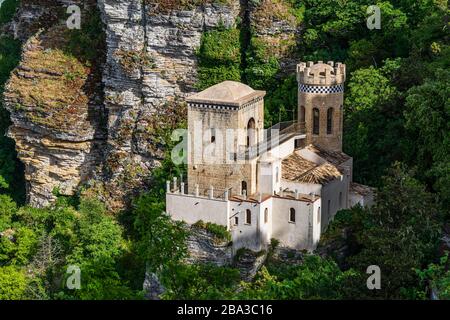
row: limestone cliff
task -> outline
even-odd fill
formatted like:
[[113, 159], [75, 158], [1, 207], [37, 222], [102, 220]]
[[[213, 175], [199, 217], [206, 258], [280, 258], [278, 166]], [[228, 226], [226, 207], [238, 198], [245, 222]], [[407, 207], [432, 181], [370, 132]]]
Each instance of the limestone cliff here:
[[[202, 33], [209, 29], [223, 25], [227, 27], [233, 26], [240, 12], [239, 1], [233, 0], [216, 4], [212, 1], [195, 1], [188, 7], [189, 1], [175, 2], [168, 8], [166, 1], [108, 0], [99, 0], [98, 3], [106, 29], [107, 49], [103, 80], [105, 88], [105, 106], [108, 111], [108, 143], [105, 165], [107, 188], [101, 188], [108, 191], [107, 198], [115, 199], [110, 209], [114, 210], [122, 205], [118, 199], [126, 199], [135, 190], [141, 191], [145, 186], [145, 180], [151, 170], [157, 166], [163, 158], [163, 149], [158, 143], [157, 131], [163, 127], [167, 127], [168, 120], [177, 118], [168, 106], [174, 103], [177, 99], [193, 92], [197, 77], [197, 62], [196, 51], [200, 44]], [[172, 123], [173, 128], [179, 128], [180, 124]]]
[[[284, 0], [258, 2], [237, 0], [89, 0], [69, 1], [31, 0], [22, 2], [13, 21], [8, 27], [9, 32], [25, 42], [22, 61], [11, 77], [5, 95], [5, 101], [13, 122], [9, 135], [15, 140], [19, 156], [25, 165], [28, 200], [33, 206], [46, 206], [55, 198], [52, 192], [55, 188], [64, 194], [72, 194], [80, 184], [89, 184], [89, 191], [101, 196], [113, 211], [122, 208], [134, 193], [141, 192], [149, 183], [149, 173], [159, 165], [164, 155], [164, 147], [159, 136], [160, 130], [178, 128], [186, 112], [177, 101], [196, 90], [198, 63], [197, 54], [204, 32], [218, 28], [239, 27], [242, 32], [253, 30], [252, 38], [264, 42], [267, 48], [276, 51], [267, 53], [280, 58], [282, 64], [293, 65], [289, 59], [289, 51], [295, 44], [298, 24]], [[78, 4], [82, 9], [82, 23], [89, 21], [96, 7], [100, 13], [105, 42], [86, 47], [99, 47], [93, 64], [74, 52], [72, 35], [65, 26], [66, 8], [70, 4]], [[247, 47], [244, 36], [243, 57]], [[81, 33], [86, 33], [84, 25]]]
[[[95, 167], [102, 161], [103, 145], [105, 132], [101, 128], [103, 113], [102, 89], [97, 66], [90, 66], [81, 58], [69, 53], [71, 35], [64, 25], [56, 24], [46, 29], [42, 29], [28, 39], [23, 46], [23, 53], [20, 65], [13, 72], [4, 92], [5, 107], [9, 110], [13, 124], [10, 129], [8, 135], [15, 140], [19, 158], [25, 165], [25, 176], [27, 183], [27, 196], [29, 204], [39, 207], [47, 205], [54, 199], [54, 191], [58, 190], [61, 194], [72, 195], [81, 183], [91, 178]], [[15, 29], [22, 37], [26, 37], [25, 33]], [[23, 7], [19, 12], [23, 12]]]

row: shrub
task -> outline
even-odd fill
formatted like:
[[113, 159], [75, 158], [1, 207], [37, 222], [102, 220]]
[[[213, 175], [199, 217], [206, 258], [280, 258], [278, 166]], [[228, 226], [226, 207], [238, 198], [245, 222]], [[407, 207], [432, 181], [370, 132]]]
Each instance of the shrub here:
[[208, 222], [208, 223], [203, 222], [205, 221], [200, 220], [193, 225], [193, 226], [199, 228], [207, 230], [215, 236], [217, 240], [227, 241], [231, 241], [231, 235], [227, 228], [223, 226]]

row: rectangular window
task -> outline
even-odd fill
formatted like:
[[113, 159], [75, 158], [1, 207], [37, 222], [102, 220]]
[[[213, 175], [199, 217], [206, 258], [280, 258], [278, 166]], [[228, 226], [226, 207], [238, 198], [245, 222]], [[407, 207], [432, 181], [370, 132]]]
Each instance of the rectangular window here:
[[290, 211], [289, 218], [289, 222], [294, 223], [295, 223], [296, 219], [296, 214], [295, 209], [291, 208]]
[[236, 227], [239, 223], [239, 219], [240, 218], [236, 217], [234, 219], [234, 225], [236, 225]]
[[246, 224], [251, 224], [251, 212], [248, 208], [246, 211]]

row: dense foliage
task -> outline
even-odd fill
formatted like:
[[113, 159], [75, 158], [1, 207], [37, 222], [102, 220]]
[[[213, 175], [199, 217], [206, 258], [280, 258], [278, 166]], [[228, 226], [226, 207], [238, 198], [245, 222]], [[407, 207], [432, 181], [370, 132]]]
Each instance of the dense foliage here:
[[[185, 176], [185, 167], [173, 165], [169, 152], [176, 142], [170, 141], [170, 132], [160, 132], [161, 139], [167, 149], [166, 158], [150, 178], [153, 188], [135, 200], [131, 209], [116, 217], [110, 216], [101, 202], [89, 197], [60, 198], [56, 204], [44, 210], [22, 206], [24, 185], [20, 166], [17, 161], [13, 141], [4, 136], [10, 123], [7, 112], [0, 105], [0, 299], [134, 299], [143, 297], [142, 286], [146, 272], [157, 274], [165, 288], [164, 299], [381, 299], [427, 299], [431, 291], [443, 298], [449, 298], [450, 285], [447, 254], [438, 250], [443, 228], [448, 228], [450, 213], [450, 133], [449, 76], [450, 52], [448, 40], [447, 3], [442, 0], [389, 0], [376, 2], [382, 13], [381, 30], [369, 30], [366, 25], [368, 0], [276, 0], [286, 4], [302, 31], [291, 53], [291, 57], [303, 60], [344, 61], [348, 68], [345, 102], [344, 151], [354, 158], [354, 181], [378, 187], [377, 205], [369, 209], [359, 207], [339, 212], [321, 242], [325, 246], [332, 241], [342, 241], [348, 249], [344, 257], [331, 254], [327, 257], [305, 254], [301, 264], [278, 263], [270, 259], [251, 283], [241, 282], [238, 269], [208, 265], [187, 265], [182, 260], [187, 257], [186, 238], [190, 235], [182, 223], [173, 223], [165, 213], [165, 181], [172, 176]], [[297, 101], [296, 76], [283, 74], [282, 61], [245, 21], [239, 21], [237, 28], [227, 29], [222, 27], [204, 33], [198, 53], [199, 65], [198, 90], [225, 80], [243, 81], [257, 89], [266, 89], [266, 126], [295, 117]], [[102, 35], [98, 30], [99, 18], [94, 14], [83, 32], [74, 31], [69, 48], [76, 56], [96, 64], [99, 47]], [[0, 92], [20, 57], [20, 42], [3, 36], [0, 40]], [[382, 290], [369, 291], [366, 286], [368, 265], [379, 265], [382, 271]], [[81, 290], [70, 290], [66, 285], [69, 265], [81, 268]], [[0, 11], [0, 25], [10, 20], [18, 1], [5, 0]], [[217, 226], [201, 224], [219, 237], [229, 240], [229, 235]], [[251, 0], [255, 7], [264, 1]]]
[[[3, 89], [11, 71], [18, 64], [20, 57], [20, 42], [9, 37], [0, 35], [0, 125], [0, 194], [5, 193], [13, 194], [12, 195], [16, 201], [23, 202], [24, 192], [24, 183], [22, 177], [22, 168], [20, 164], [17, 160], [13, 141], [5, 136], [8, 128], [10, 124], [9, 115], [2, 103]], [[5, 0], [2, 4], [0, 11], [0, 26], [11, 18], [15, 11], [18, 1]]]

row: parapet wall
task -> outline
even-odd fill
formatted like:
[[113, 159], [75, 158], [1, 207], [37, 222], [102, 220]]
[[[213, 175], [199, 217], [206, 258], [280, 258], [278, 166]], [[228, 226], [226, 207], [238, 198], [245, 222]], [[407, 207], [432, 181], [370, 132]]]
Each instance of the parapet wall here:
[[310, 61], [308, 62], [302, 62], [297, 65], [297, 79], [300, 84], [311, 85], [329, 86], [340, 85], [344, 83], [346, 79], [346, 65], [338, 62], [329, 61], [326, 65], [322, 60], [315, 64], [314, 62]]

